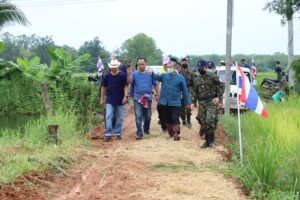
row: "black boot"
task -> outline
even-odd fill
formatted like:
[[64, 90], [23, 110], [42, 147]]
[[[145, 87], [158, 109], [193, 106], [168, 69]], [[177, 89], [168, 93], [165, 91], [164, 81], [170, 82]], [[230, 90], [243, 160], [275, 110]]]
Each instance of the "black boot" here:
[[212, 145], [214, 144], [207, 141], [204, 142], [206, 143], [204, 143], [199, 147], [202, 148], [206, 148], [214, 146]]
[[208, 136], [208, 141], [212, 144], [214, 144], [215, 139], [214, 138], [215, 129], [214, 128], [210, 128], [207, 130]]
[[187, 127], [189, 128], [193, 127], [192, 126], [190, 118], [190, 115], [187, 115]]
[[199, 136], [202, 137], [205, 135], [205, 128], [203, 127], [201, 127], [199, 131]]
[[168, 125], [164, 122], [160, 120], [160, 122], [161, 128], [164, 133], [168, 130]]
[[214, 141], [214, 132], [213, 128], [207, 128], [209, 129], [205, 129], [205, 140], [206, 140], [204, 144], [200, 146], [202, 147], [200, 148], [204, 148], [213, 147]]
[[171, 125], [167, 124], [167, 127], [168, 133], [170, 137], [171, 138], [172, 138], [174, 134], [173, 129], [173, 125]]
[[174, 139], [174, 141], [179, 141], [180, 139], [180, 124], [175, 124], [177, 125], [173, 125]]

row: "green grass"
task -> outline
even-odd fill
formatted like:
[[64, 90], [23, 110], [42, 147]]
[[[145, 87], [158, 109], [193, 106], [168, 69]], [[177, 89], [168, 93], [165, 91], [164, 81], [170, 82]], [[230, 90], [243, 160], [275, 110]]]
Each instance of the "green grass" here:
[[77, 73], [73, 73], [72, 76], [73, 77], [82, 77], [86, 79], [87, 79], [89, 74], [96, 75], [96, 72], [91, 73], [85, 72], [75, 72]]
[[[9, 116], [22, 115], [39, 115], [44, 113], [44, 107], [40, 90], [40, 81], [34, 80], [27, 78], [21, 78], [23, 79], [1, 80], [0, 83], [0, 89], [1, 93], [0, 98], [0, 115], [2, 116], [11, 115]], [[55, 110], [62, 104], [70, 109], [74, 110], [74, 107], [81, 115], [87, 115], [92, 112], [101, 111], [99, 106], [98, 99], [98, 86], [87, 81], [87, 76], [77, 74], [79, 75], [71, 78], [64, 82], [63, 81], [58, 89], [56, 87], [54, 82], [47, 82], [48, 90], [48, 94], [52, 104], [52, 108]]]
[[[300, 176], [300, 136], [299, 132], [300, 128], [300, 97], [294, 96], [287, 101], [279, 104], [270, 103], [265, 107], [269, 114], [268, 119], [263, 119], [258, 115], [252, 111], [247, 112], [246, 114], [242, 115], [241, 122], [244, 150], [244, 158], [245, 162], [243, 167], [237, 165], [237, 171], [232, 173], [240, 179], [247, 189], [251, 190], [254, 196], [259, 199], [280, 199], [282, 195], [286, 195], [286, 199], [290, 199], [295, 194], [300, 191], [300, 186], [299, 182]], [[237, 129], [237, 116], [231, 116], [229, 117], [223, 116], [221, 120], [224, 125], [226, 133], [230, 133], [232, 143], [230, 147], [238, 156]], [[278, 193], [278, 197], [274, 198]]]
[[257, 75], [255, 79], [257, 81], [257, 85], [258, 87], [261, 83], [263, 79], [264, 78], [268, 78], [275, 79], [277, 78], [277, 74], [274, 72], [260, 72], [262, 73], [257, 73]]
[[0, 115], [5, 115], [28, 114], [38, 114], [42, 113], [43, 109], [42, 98], [40, 94], [39, 85], [38, 83], [32, 80], [28, 79], [24, 80], [22, 79], [18, 80], [0, 80], [0, 89], [1, 93], [0, 98]]
[[267, 78], [276, 79], [277, 77], [276, 73], [272, 72], [261, 72], [263, 73], [258, 73], [256, 78], [254, 79], [258, 82], [257, 83], [255, 87], [256, 90], [259, 94], [262, 99], [269, 100], [273, 94], [273, 92], [269, 90], [264, 89], [261, 85], [261, 84], [263, 80], [263, 78]]
[[200, 170], [199, 169], [192, 161], [186, 160], [179, 160], [178, 162], [174, 164], [175, 163], [160, 163], [149, 166], [150, 169], [156, 171], [167, 171], [171, 172], [186, 171], [196, 172]]
[[[40, 89], [39, 81], [26, 78], [10, 80], [0, 80], [0, 87], [1, 94], [0, 99], [0, 115], [6, 116], [7, 115], [13, 116], [17, 114], [23, 115], [30, 114], [36, 114], [42, 116], [37, 120], [28, 122], [22, 129], [16, 130], [6, 130], [0, 129], [0, 184], [4, 184], [15, 180], [17, 177], [34, 170], [43, 170], [46, 168], [50, 168], [60, 173], [64, 174], [64, 167], [70, 165], [78, 155], [78, 152], [86, 143], [82, 136], [86, 132], [88, 128], [99, 122], [96, 113], [101, 111], [98, 101], [98, 87], [88, 82], [86, 77], [82, 74], [74, 77], [62, 83], [58, 89], [53, 82], [47, 82], [48, 88], [48, 92], [52, 106], [52, 110], [55, 114], [47, 117], [43, 116], [44, 110]], [[51, 144], [49, 140], [47, 126], [53, 124], [58, 124], [58, 145]]]
[[[24, 128], [24, 133], [19, 130], [14, 131], [10, 130], [5, 130], [0, 133], [0, 184], [4, 184], [13, 181], [19, 176], [31, 171], [39, 171], [50, 168], [61, 174], [65, 174], [64, 168], [72, 163], [80, 153], [80, 149], [88, 143], [82, 139], [78, 130], [82, 130], [82, 127], [78, 126], [79, 122], [77, 116], [72, 112], [66, 112], [61, 110], [56, 113], [56, 116], [42, 117], [37, 121], [26, 124]], [[49, 142], [47, 127], [50, 124], [59, 124], [58, 133], [58, 144], [56, 145]]]

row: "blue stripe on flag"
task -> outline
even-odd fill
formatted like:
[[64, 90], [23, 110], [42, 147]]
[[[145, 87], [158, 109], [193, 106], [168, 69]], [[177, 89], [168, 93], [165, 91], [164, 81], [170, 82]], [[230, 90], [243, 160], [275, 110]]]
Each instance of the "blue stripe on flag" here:
[[238, 88], [242, 88], [242, 77], [240, 76], [238, 76]]
[[255, 110], [256, 110], [256, 109], [258, 102], [258, 98], [259, 98], [257, 93], [252, 85], [251, 84], [250, 89], [247, 99], [245, 106], [250, 109]]

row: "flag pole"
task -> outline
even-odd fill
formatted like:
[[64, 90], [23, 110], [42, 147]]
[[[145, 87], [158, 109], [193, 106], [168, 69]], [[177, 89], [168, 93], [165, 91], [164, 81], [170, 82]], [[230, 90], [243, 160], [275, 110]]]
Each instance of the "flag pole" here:
[[[240, 162], [242, 166], [243, 164], [243, 155], [242, 138], [241, 128], [240, 117], [240, 109], [239, 96], [239, 92], [238, 90], [237, 93], [237, 102], [238, 118], [238, 123], [239, 139], [240, 155]], [[239, 91], [239, 85], [238, 70], [238, 66], [236, 61], [236, 80], [237, 88]]]

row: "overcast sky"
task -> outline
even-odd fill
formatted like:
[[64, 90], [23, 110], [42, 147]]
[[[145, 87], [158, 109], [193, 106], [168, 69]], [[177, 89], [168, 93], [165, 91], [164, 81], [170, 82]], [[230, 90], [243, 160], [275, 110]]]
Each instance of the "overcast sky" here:
[[[227, 0], [12, 0], [26, 15], [32, 25], [25, 27], [18, 25], [11, 25], [4, 28], [1, 32], [9, 32], [15, 35], [24, 34], [28, 35], [35, 34], [41, 36], [51, 36], [57, 45], [66, 45], [79, 48], [85, 41], [89, 41], [98, 36], [107, 50], [112, 51], [120, 47], [125, 40], [139, 33], [144, 33], [153, 38], [158, 46], [164, 53], [182, 57], [186, 55], [225, 54], [226, 34], [226, 14]], [[266, 0], [234, 0], [234, 21], [232, 47], [232, 54], [242, 53], [247, 54], [272, 54], [276, 52], [287, 52], [287, 26], [280, 26], [280, 16], [262, 10]], [[294, 24], [294, 47], [295, 54], [300, 54], [300, 19], [295, 19]]]

